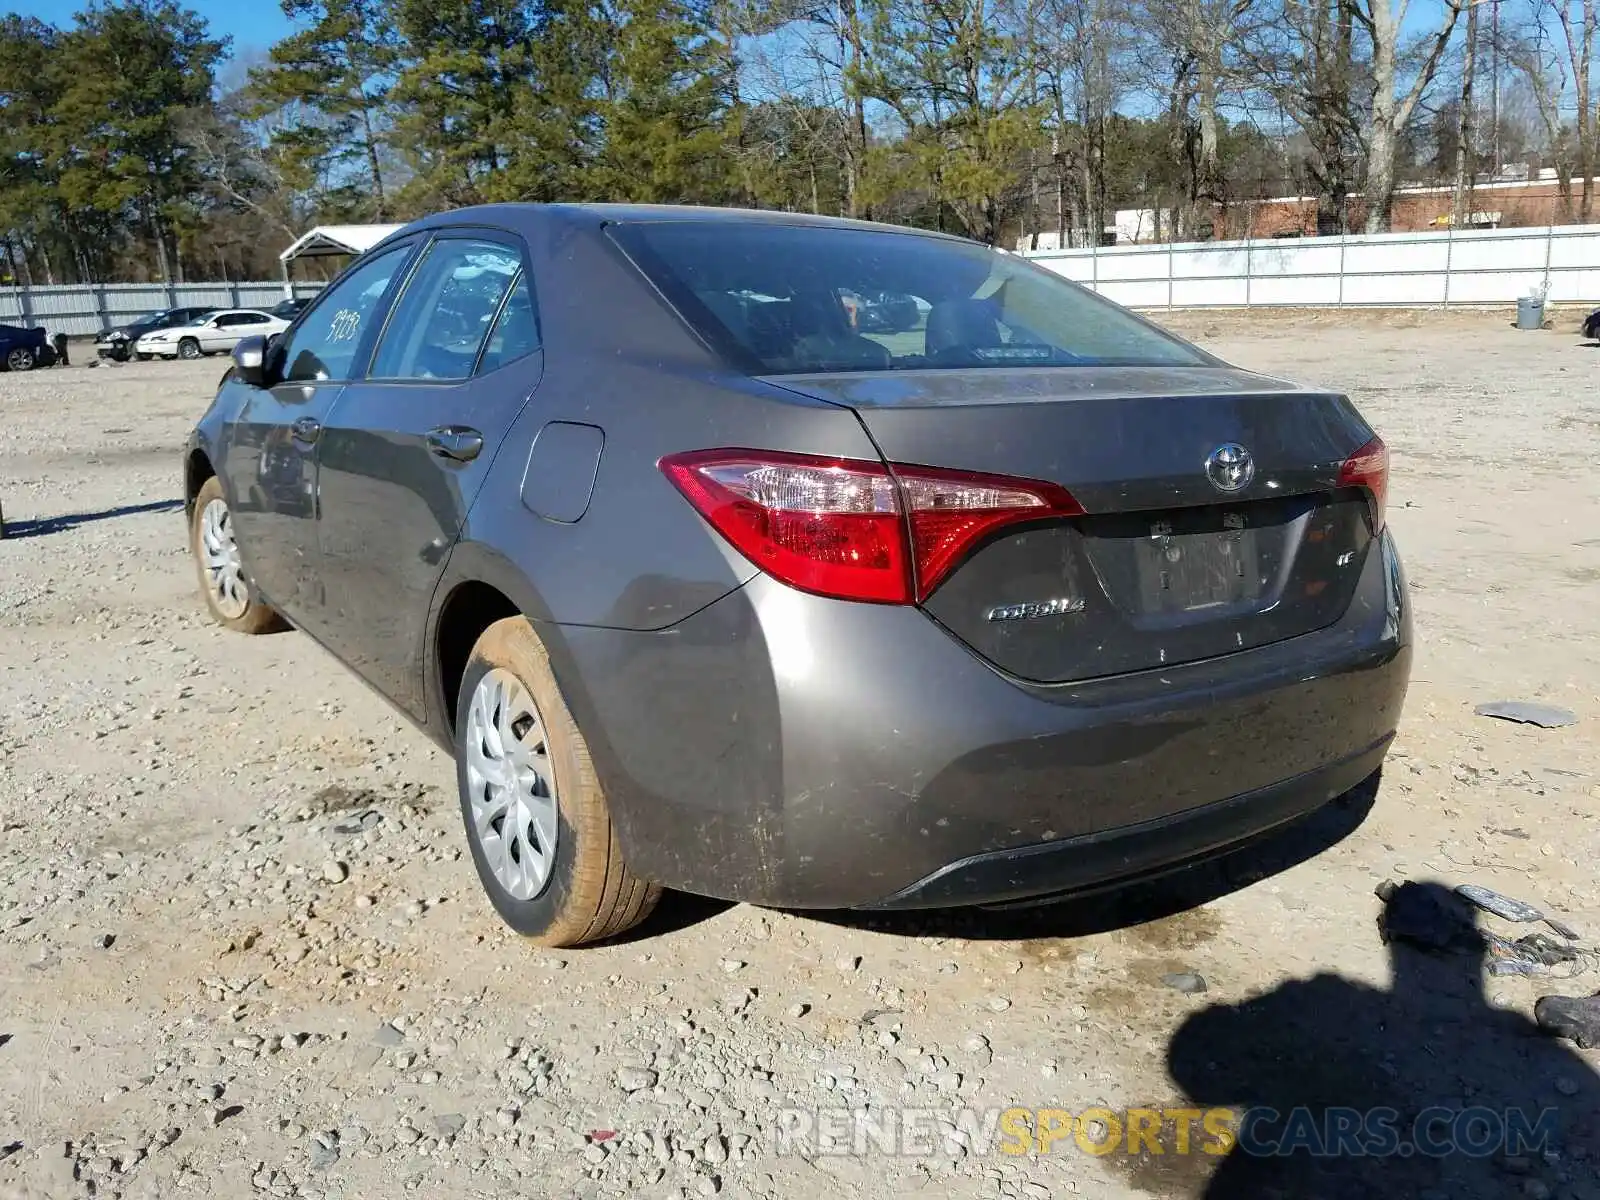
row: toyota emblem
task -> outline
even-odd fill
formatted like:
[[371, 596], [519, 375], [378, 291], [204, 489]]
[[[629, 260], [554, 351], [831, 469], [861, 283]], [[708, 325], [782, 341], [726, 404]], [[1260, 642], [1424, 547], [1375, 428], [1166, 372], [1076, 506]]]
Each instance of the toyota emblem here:
[[1232, 493], [1242, 490], [1252, 481], [1255, 471], [1255, 464], [1248, 450], [1239, 444], [1230, 442], [1219, 446], [1210, 453], [1205, 462], [1205, 471], [1210, 482], [1221, 492]]

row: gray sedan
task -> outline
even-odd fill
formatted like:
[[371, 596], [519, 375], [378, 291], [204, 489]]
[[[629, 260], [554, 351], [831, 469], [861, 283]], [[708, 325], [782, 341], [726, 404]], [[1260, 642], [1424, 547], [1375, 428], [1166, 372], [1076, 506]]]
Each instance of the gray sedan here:
[[320, 643], [455, 757], [464, 830], [485, 893], [507, 924], [548, 945], [610, 938], [644, 918], [665, 887], [780, 907], [894, 909], [1016, 902], [1115, 885], [1210, 857], [1317, 808], [1378, 770], [1407, 691], [1412, 632], [1402, 569], [1385, 521], [1388, 453], [1347, 397], [1238, 370], [1031, 262], [946, 235], [788, 214], [617, 206], [494, 206], [437, 215], [408, 226], [358, 260], [275, 339], [247, 338], [186, 450], [187, 505], [202, 592], [220, 624], [254, 634], [291, 624]]

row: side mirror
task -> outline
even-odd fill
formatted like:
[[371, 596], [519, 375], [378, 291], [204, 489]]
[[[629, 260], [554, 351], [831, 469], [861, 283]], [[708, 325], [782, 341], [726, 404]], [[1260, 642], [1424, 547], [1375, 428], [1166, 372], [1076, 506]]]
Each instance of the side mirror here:
[[246, 384], [256, 387], [265, 387], [268, 383], [267, 358], [267, 339], [257, 334], [240, 339], [232, 351], [235, 378]]

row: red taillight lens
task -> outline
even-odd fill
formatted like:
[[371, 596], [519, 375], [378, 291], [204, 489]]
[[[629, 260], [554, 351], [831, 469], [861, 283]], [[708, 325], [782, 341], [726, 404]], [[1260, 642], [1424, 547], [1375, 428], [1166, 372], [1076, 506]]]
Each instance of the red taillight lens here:
[[897, 465], [892, 468], [901, 489], [915, 555], [918, 600], [926, 598], [974, 544], [1002, 526], [1043, 517], [1082, 515], [1083, 509], [1063, 488], [1046, 483]]
[[909, 553], [894, 482], [881, 463], [751, 451], [708, 451], [665, 457], [659, 466], [702, 516], [730, 543], [764, 571], [797, 588], [826, 595], [889, 603], [908, 603], [911, 599]]
[[1340, 486], [1361, 487], [1371, 496], [1374, 531], [1381, 531], [1385, 523], [1389, 460], [1387, 448], [1381, 438], [1375, 436], [1341, 464], [1338, 480]]
[[710, 450], [662, 458], [660, 468], [708, 522], [739, 551], [773, 577], [802, 590], [844, 599], [908, 605], [926, 597], [978, 540], [1007, 524], [1044, 517], [1082, 514], [1082, 509], [1065, 490], [1052, 484], [901, 465], [889, 468], [880, 463], [766, 451]]

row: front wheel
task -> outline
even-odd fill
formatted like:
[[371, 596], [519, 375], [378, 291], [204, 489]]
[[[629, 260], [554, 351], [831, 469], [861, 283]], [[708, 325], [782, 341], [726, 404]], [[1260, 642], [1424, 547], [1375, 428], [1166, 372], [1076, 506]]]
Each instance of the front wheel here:
[[210, 613], [219, 624], [231, 630], [248, 634], [260, 634], [283, 628], [284, 622], [273, 609], [257, 598], [243, 572], [241, 555], [234, 533], [231, 514], [219, 480], [213, 476], [201, 488], [194, 501], [191, 531], [191, 545], [202, 590]]
[[14, 371], [27, 371], [33, 369], [36, 364], [36, 358], [34, 353], [31, 349], [24, 347], [18, 347], [11, 350], [6, 357], [6, 364], [8, 369]]
[[194, 360], [202, 357], [202, 351], [198, 341], [192, 338], [186, 338], [180, 341], [178, 348], [178, 357], [187, 360]]
[[568, 947], [616, 936], [640, 922], [655, 908], [661, 889], [629, 871], [585, 742], [558, 688], [542, 643], [524, 618], [509, 618], [496, 622], [478, 638], [462, 680], [456, 712], [456, 755], [460, 801], [470, 849], [480, 881], [502, 919], [517, 932], [544, 946]]

